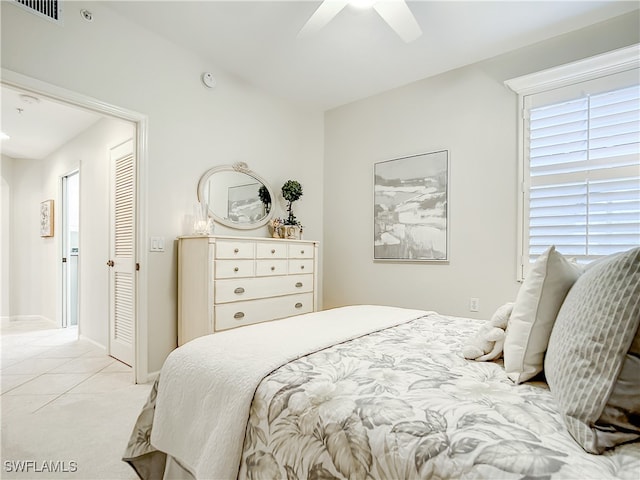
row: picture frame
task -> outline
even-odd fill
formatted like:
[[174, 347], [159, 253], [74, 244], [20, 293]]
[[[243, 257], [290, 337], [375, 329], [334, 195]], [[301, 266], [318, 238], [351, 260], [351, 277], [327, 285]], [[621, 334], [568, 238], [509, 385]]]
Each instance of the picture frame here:
[[40, 237], [54, 237], [54, 201], [52, 199], [41, 202], [40, 207]]
[[374, 261], [449, 262], [449, 150], [441, 150], [374, 163]]

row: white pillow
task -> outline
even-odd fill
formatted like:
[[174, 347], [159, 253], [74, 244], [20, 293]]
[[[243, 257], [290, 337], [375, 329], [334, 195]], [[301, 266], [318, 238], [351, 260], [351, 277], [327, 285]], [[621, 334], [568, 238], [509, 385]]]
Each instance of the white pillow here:
[[519, 290], [506, 332], [504, 348], [504, 367], [509, 378], [516, 383], [521, 383], [532, 378], [543, 369], [544, 356], [557, 314], [569, 290], [580, 275], [581, 269], [579, 265], [566, 259], [563, 255], [556, 251], [555, 246], [550, 246], [535, 262]]

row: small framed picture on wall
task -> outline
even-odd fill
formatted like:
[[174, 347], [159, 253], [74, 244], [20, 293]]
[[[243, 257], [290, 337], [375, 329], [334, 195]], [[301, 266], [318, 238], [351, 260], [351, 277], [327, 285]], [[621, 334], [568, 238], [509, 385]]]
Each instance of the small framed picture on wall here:
[[40, 203], [40, 237], [54, 237], [54, 200], [47, 200]]

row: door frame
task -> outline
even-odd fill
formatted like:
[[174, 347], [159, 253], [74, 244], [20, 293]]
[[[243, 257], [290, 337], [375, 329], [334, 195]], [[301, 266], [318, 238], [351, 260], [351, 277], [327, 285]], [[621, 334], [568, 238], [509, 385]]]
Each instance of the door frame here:
[[[67, 238], [69, 224], [68, 215], [68, 178], [74, 175], [78, 175], [78, 179], [80, 179], [80, 166], [77, 167], [59, 176], [60, 220], [61, 218], [61, 240], [58, 246], [61, 253], [61, 257], [71, 257], [68, 254], [68, 238]], [[69, 283], [69, 258], [67, 258], [67, 264], [65, 269], [64, 261], [61, 261], [61, 293], [60, 297], [61, 301], [60, 310], [61, 325], [64, 329], [69, 327], [69, 293], [68, 289]], [[77, 321], [78, 334], [82, 333], [79, 318]], [[78, 263], [78, 276], [80, 273], [80, 266]], [[81, 238], [78, 239], [80, 244]], [[78, 285], [78, 291], [80, 290]]]
[[147, 182], [148, 160], [148, 116], [144, 114], [107, 103], [95, 98], [56, 86], [40, 80], [3, 68], [1, 72], [0, 83], [12, 87], [17, 88], [50, 98], [67, 104], [133, 123], [136, 130], [136, 191], [137, 195], [136, 204], [135, 245], [136, 258], [141, 267], [137, 272], [135, 303], [136, 312], [135, 319], [134, 360], [133, 371], [135, 383], [145, 383], [151, 379], [148, 369], [148, 298], [147, 253], [146, 249], [147, 227], [148, 189]]

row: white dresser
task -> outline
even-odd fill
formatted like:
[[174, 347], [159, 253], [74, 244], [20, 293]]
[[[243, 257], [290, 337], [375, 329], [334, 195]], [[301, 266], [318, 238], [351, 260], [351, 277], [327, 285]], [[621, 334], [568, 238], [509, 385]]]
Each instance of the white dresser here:
[[200, 336], [232, 328], [316, 311], [318, 307], [317, 294], [318, 242], [299, 240], [222, 236], [185, 236], [179, 238], [178, 253], [178, 346]]

